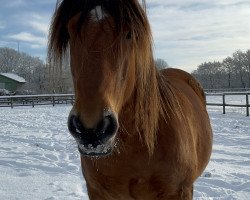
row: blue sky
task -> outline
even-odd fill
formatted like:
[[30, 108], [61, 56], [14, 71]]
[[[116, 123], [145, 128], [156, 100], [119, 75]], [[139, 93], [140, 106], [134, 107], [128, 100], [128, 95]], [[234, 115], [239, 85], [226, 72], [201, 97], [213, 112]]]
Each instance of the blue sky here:
[[[233, 53], [234, 51], [239, 49], [244, 51], [250, 48], [250, 0], [153, 0], [147, 0], [148, 11], [147, 10], [153, 34], [154, 42], [154, 53], [156, 58], [161, 58], [167, 61], [170, 66], [180, 68], [190, 72], [196, 68], [200, 63], [207, 61], [222, 60]], [[46, 56], [47, 38], [49, 25], [51, 17], [55, 8], [56, 0], [0, 0], [0, 48], [5, 46], [17, 49], [18, 41], [20, 45], [20, 51], [39, 57], [45, 61]]]
[[0, 48], [5, 46], [17, 49], [19, 41], [20, 51], [39, 57], [45, 60], [46, 56], [47, 39], [49, 23], [56, 4], [56, 0], [0, 0]]

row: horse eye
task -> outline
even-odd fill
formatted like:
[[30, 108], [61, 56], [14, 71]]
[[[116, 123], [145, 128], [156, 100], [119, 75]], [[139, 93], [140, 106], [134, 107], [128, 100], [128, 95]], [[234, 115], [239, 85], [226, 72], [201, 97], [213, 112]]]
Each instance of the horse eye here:
[[132, 38], [132, 33], [133, 32], [129, 31], [126, 36], [126, 40], [127, 38], [128, 40]]

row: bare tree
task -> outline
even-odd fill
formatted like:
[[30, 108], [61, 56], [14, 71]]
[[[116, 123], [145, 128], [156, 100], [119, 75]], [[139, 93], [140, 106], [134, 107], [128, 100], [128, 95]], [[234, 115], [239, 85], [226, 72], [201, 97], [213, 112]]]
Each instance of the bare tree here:
[[241, 85], [239, 86], [245, 88], [246, 86], [245, 74], [246, 62], [246, 56], [242, 51], [238, 50], [233, 54], [234, 65], [235, 67], [235, 71], [239, 77], [240, 83]]
[[250, 51], [249, 49], [246, 53], [246, 70], [248, 78], [248, 88], [250, 88]]
[[201, 83], [203, 86], [203, 87], [212, 89], [219, 88], [223, 85], [224, 85], [224, 81], [220, 78], [223, 76], [223, 72], [221, 63], [219, 62], [213, 61], [215, 62], [205, 62], [198, 66], [197, 70], [192, 73]]
[[229, 57], [227, 57], [227, 58], [223, 60], [222, 65], [222, 67], [224, 71], [227, 75], [227, 83], [228, 81], [227, 87], [230, 88], [232, 87], [232, 78], [234, 66], [234, 62], [233, 58]]
[[219, 62], [210, 62], [202, 63], [202, 64], [198, 66], [197, 70], [193, 71], [192, 74], [201, 82], [204, 87], [209, 89], [218, 88], [241, 88], [250, 87], [250, 50], [243, 52], [239, 50], [238, 50], [231, 56], [233, 57], [228, 57], [224, 59], [221, 63]]
[[17, 67], [19, 58], [19, 56], [17, 52], [15, 50], [7, 48], [0, 48], [0, 72], [13, 72], [13, 70]]
[[170, 66], [168, 64], [165, 60], [161, 59], [160, 60], [159, 58], [155, 60], [155, 64], [157, 68], [161, 70], [162, 69], [168, 68]]

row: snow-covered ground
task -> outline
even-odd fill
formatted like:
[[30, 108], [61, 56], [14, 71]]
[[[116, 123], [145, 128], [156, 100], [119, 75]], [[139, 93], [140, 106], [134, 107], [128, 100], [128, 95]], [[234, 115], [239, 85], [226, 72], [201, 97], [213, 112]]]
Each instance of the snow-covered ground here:
[[225, 115], [221, 114], [221, 107], [219, 112], [214, 109], [209, 107], [210, 119], [211, 119], [214, 135], [213, 151], [210, 163], [202, 176], [198, 180], [195, 185], [195, 199], [234, 200], [250, 200], [250, 117], [246, 117], [244, 114], [236, 113], [235, 110]]
[[[38, 106], [34, 108], [29, 107], [3, 108], [0, 109], [0, 199], [7, 200], [78, 200], [87, 200], [86, 186], [81, 174], [79, 156], [74, 141], [68, 133], [66, 123], [68, 113], [71, 107], [66, 106]], [[195, 184], [194, 199], [201, 200], [213, 199], [216, 200], [250, 200], [250, 118], [241, 113], [233, 112], [223, 115], [220, 108], [209, 107], [209, 112], [213, 127], [214, 133], [214, 142], [212, 158], [207, 168], [204, 173]]]

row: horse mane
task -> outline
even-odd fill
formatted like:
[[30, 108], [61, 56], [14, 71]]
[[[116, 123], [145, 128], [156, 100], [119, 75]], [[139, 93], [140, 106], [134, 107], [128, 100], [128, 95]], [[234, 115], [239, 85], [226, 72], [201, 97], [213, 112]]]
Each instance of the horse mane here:
[[[67, 25], [70, 19], [76, 14], [80, 13], [77, 29], [78, 32], [84, 24], [89, 12], [98, 5], [108, 13], [114, 19], [117, 35], [127, 35], [127, 30], [123, 29], [124, 25], [130, 29], [132, 34], [132, 45], [136, 53], [136, 75], [137, 79], [135, 89], [134, 101], [135, 119], [135, 124], [137, 131], [140, 135], [148, 149], [149, 153], [152, 154], [156, 140], [156, 135], [158, 128], [158, 122], [161, 115], [166, 115], [166, 108], [170, 106], [171, 101], [167, 100], [167, 104], [161, 97], [171, 99], [173, 93], [166, 87], [165, 94], [161, 96], [160, 91], [159, 84], [164, 84], [163, 81], [158, 81], [160, 76], [155, 66], [153, 57], [152, 46], [152, 40], [150, 26], [145, 11], [139, 3], [138, 0], [63, 0], [59, 5], [54, 15], [51, 26], [49, 39], [48, 56], [49, 61], [52, 65], [57, 66], [56, 64], [61, 63], [65, 54], [68, 50], [69, 36]], [[117, 46], [121, 45], [118, 54], [122, 52], [122, 42], [117, 41]], [[144, 5], [145, 7], [145, 1], [143, 1]]]
[[[133, 32], [134, 38], [139, 38], [141, 33], [146, 31], [146, 26], [145, 21], [143, 13], [144, 12], [137, 0], [74, 0], [61, 0], [61, 3], [58, 2], [57, 8], [53, 17], [50, 30], [50, 35], [48, 53], [48, 59], [52, 59], [53, 61], [57, 61], [63, 58], [64, 54], [68, 47], [69, 38], [69, 34], [67, 28], [68, 23], [71, 18], [80, 12], [80, 17], [78, 23], [77, 30], [79, 34], [82, 26], [86, 20], [89, 12], [97, 6], [101, 6], [102, 9], [107, 13], [109, 13], [114, 20], [116, 27], [116, 33], [122, 34], [127, 30], [123, 29], [124, 25], [128, 26], [131, 30]], [[145, 6], [145, 0], [143, 0], [144, 4]]]

